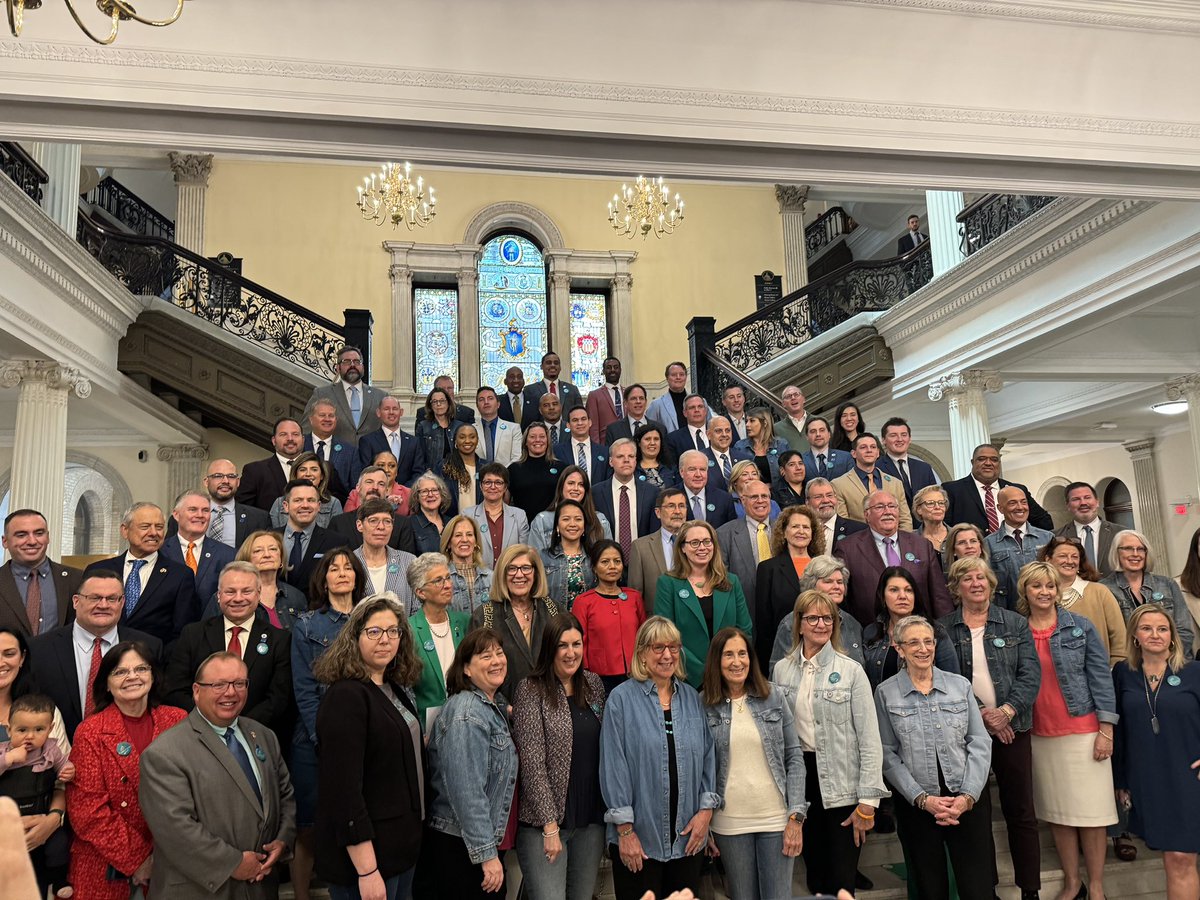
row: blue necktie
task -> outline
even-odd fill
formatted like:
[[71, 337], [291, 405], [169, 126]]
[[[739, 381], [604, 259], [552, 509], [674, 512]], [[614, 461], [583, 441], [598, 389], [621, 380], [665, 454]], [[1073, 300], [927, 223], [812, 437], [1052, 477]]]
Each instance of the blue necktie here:
[[303, 541], [303, 532], [293, 532], [292, 539], [292, 544], [288, 560], [289, 574], [298, 571], [303, 561], [304, 554]]
[[133, 560], [131, 573], [124, 586], [124, 595], [125, 599], [124, 610], [126, 618], [130, 615], [139, 601], [142, 589], [140, 576], [139, 574], [141, 567], [145, 565], [145, 560]]
[[361, 399], [358, 386], [352, 386], [350, 389], [350, 409], [356, 430], [361, 423], [362, 413]]
[[225, 730], [224, 736], [225, 742], [247, 779], [251, 788], [261, 804], [262, 796], [254, 770], [253, 765], [245, 749], [237, 738], [235, 728], [229, 727]]
[[586, 455], [583, 443], [577, 443], [577, 465], [582, 471], [584, 475], [589, 475]]

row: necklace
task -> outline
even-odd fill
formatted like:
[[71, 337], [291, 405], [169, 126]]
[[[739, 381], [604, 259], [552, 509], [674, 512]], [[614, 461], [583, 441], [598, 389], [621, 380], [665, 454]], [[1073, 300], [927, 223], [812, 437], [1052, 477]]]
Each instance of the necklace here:
[[443, 639], [449, 636], [451, 629], [449, 621], [445, 622], [445, 631], [439, 633], [434, 627], [432, 623], [429, 623], [430, 631], [435, 637]]
[[730, 699], [736, 711], [740, 713], [745, 711], [745, 703], [746, 695], [744, 694], [740, 697]]
[[529, 623], [532, 617], [532, 604], [527, 608], [522, 609], [513, 605], [513, 610], [524, 622]]
[[1160, 680], [1161, 676], [1153, 677], [1154, 688], [1153, 695], [1151, 691], [1151, 676], [1146, 676], [1143, 668], [1144, 680], [1144, 685], [1146, 701], [1151, 713], [1150, 723], [1153, 734], [1157, 736], [1160, 732], [1160, 727], [1156, 709], [1158, 696], [1158, 691], [1161, 686]]

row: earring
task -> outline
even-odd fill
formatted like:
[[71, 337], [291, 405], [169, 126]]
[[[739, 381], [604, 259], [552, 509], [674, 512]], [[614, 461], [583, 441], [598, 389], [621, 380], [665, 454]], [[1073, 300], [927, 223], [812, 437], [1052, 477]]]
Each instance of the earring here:
[[1135, 639], [1134, 642], [1135, 647], [1140, 649], [1141, 645], [1140, 646], [1140, 642]]

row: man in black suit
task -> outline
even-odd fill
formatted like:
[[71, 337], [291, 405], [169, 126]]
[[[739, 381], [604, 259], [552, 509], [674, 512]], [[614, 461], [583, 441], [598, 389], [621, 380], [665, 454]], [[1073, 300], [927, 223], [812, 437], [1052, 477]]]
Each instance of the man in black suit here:
[[[657, 491], [650, 485], [634, 478], [637, 464], [636, 445], [630, 439], [621, 439], [609, 449], [609, 460], [612, 470], [612, 478], [592, 485], [592, 498], [596, 511], [604, 515], [611, 525], [613, 535], [628, 559], [633, 541], [659, 530], [660, 523], [654, 514]], [[621, 514], [623, 507], [628, 511], [628, 521]], [[624, 506], [621, 501], [622, 490], [627, 501]]]
[[728, 478], [732, 473], [732, 468], [737, 462], [753, 459], [753, 454], [745, 450], [737, 450], [732, 447], [733, 439], [733, 430], [730, 422], [725, 416], [715, 415], [708, 422], [706, 433], [709, 446], [703, 451], [711, 462], [708, 482], [710, 486], [723, 490], [729, 491]]
[[283, 497], [282, 510], [287, 517], [285, 525], [274, 530], [283, 534], [288, 569], [287, 582], [307, 594], [310, 576], [326, 552], [347, 544], [337, 535], [315, 525], [321, 502], [316, 487], [307, 481], [297, 479], [287, 483]]
[[347, 499], [350, 488], [355, 484], [360, 467], [357, 443], [339, 440], [336, 435], [338, 423], [336, 405], [331, 399], [322, 398], [313, 402], [308, 421], [310, 432], [304, 436], [303, 451], [315, 453], [330, 469], [329, 491], [344, 504]]
[[646, 414], [648, 403], [648, 394], [641, 384], [634, 384], [625, 388], [623, 394], [625, 416], [608, 425], [604, 434], [604, 443], [611, 447], [618, 439], [633, 439], [638, 428], [653, 421]]
[[1056, 532], [1057, 536], [1074, 538], [1080, 541], [1088, 561], [1103, 575], [1111, 574], [1112, 569], [1109, 563], [1109, 552], [1113, 538], [1120, 529], [1098, 515], [1102, 505], [1095, 490], [1089, 483], [1076, 481], [1069, 483], [1064, 489], [1066, 503], [1073, 519]]
[[716, 528], [737, 517], [736, 510], [732, 497], [725, 491], [707, 486], [708, 479], [709, 459], [704, 453], [696, 450], [689, 450], [684, 453], [679, 462], [680, 475], [684, 486], [688, 508], [688, 520], [701, 519], [706, 521]]
[[919, 216], [914, 214], [909, 216], [907, 220], [908, 230], [897, 242], [896, 255], [900, 256], [914, 249], [927, 240], [929, 235], [921, 233]]
[[591, 485], [607, 479], [612, 475], [608, 459], [609, 451], [606, 447], [590, 440], [590, 417], [586, 408], [581, 405], [568, 410], [567, 421], [569, 432], [554, 448], [555, 457], [567, 464], [580, 465], [581, 451], [584, 464], [580, 466], [585, 472]]
[[118, 573], [123, 583], [124, 597], [123, 620], [128, 626], [155, 636], [166, 646], [171, 645], [186, 625], [200, 618], [201, 605], [196, 595], [194, 573], [185, 565], [173, 562], [160, 553], [166, 532], [165, 516], [157, 505], [146, 502], [137, 502], [124, 514], [120, 527], [121, 535], [129, 548], [118, 556], [93, 563], [85, 570], [85, 574], [101, 569]]
[[524, 387], [524, 393], [522, 429], [538, 419], [539, 402], [541, 397], [549, 393], [558, 396], [561, 409], [569, 410], [579, 405], [583, 405], [583, 400], [577, 388], [571, 382], [559, 380], [561, 369], [561, 361], [557, 353], [552, 352], [545, 353], [540, 364], [544, 379]]
[[805, 494], [807, 505], [813, 509], [824, 531], [824, 545], [826, 554], [832, 554], [837, 544], [849, 535], [862, 531], [867, 527], [864, 523], [837, 515], [838, 500], [836, 491], [828, 478], [814, 477], [805, 483]]
[[234, 551], [221, 542], [207, 537], [211, 513], [208, 498], [198, 491], [185, 491], [176, 501], [171, 518], [176, 527], [175, 535], [166, 537], [162, 549], [162, 557], [186, 566], [194, 572], [196, 594], [202, 610], [209, 604], [216, 592], [220, 573], [235, 557]]
[[300, 424], [297, 420], [285, 417], [275, 421], [271, 442], [275, 453], [268, 458], [248, 463], [243, 468], [240, 485], [236, 494], [237, 501], [269, 512], [275, 500], [282, 496], [285, 486], [290, 478], [291, 463], [302, 450], [304, 440]]
[[1004, 487], [1015, 486], [1025, 492], [1029, 505], [1029, 523], [1044, 530], [1053, 531], [1053, 521], [1048, 512], [1035, 501], [1027, 487], [999, 478], [1000, 456], [998, 448], [990, 444], [980, 444], [972, 453], [972, 474], [964, 478], [945, 482], [941, 486], [947, 497], [948, 507], [945, 522], [948, 527], [964, 522], [974, 524], [987, 534], [997, 531], [1004, 520], [998, 504], [998, 491]]
[[260, 587], [256, 567], [249, 562], [232, 562], [221, 572], [217, 598], [221, 614], [187, 626], [172, 651], [166, 670], [166, 702], [187, 710], [194, 708], [192, 689], [194, 673], [210, 654], [227, 651], [243, 659], [247, 666], [249, 683], [245, 709], [247, 715], [269, 727], [280, 737], [289, 723], [292, 695], [289, 631], [274, 628], [256, 616], [260, 598]]
[[388, 452], [397, 458], [396, 484], [409, 485], [428, 468], [422, 441], [412, 434], [401, 429], [399, 424], [404, 411], [398, 399], [388, 396], [380, 403], [376, 413], [380, 427], [361, 438], [358, 450], [360, 467], [373, 465], [375, 457], [382, 452]]
[[[327, 530], [341, 538], [343, 545], [356, 549], [363, 543], [362, 533], [358, 526], [357, 510], [332, 517], [328, 524]], [[357, 486], [359, 496], [363, 503], [370, 499], [388, 499], [385, 495], [388, 479], [383, 469], [377, 466], [369, 466], [361, 472]], [[417, 555], [414, 532], [408, 517], [394, 514], [392, 533], [388, 543], [389, 547]]]
[[908, 455], [911, 442], [911, 432], [907, 421], [897, 416], [886, 420], [880, 431], [885, 450], [877, 462], [877, 468], [900, 479], [904, 489], [907, 502], [911, 511], [913, 507], [913, 496], [925, 487], [938, 484], [936, 476], [930, 464], [920, 458]]
[[709, 410], [705, 399], [697, 393], [686, 396], [683, 406], [684, 425], [668, 434], [666, 441], [679, 459], [687, 450], [704, 451], [710, 445], [706, 434]]
[[518, 366], [513, 366], [506, 371], [504, 380], [506, 389], [499, 397], [499, 417], [514, 424], [523, 423], [524, 415], [524, 402], [523, 391], [525, 386], [524, 371]]
[[125, 600], [120, 576], [113, 570], [94, 569], [84, 576], [72, 598], [74, 621], [31, 639], [29, 652], [31, 671], [40, 691], [51, 697], [62, 715], [68, 737], [72, 738], [85, 713], [91, 711], [91, 680], [105, 653], [119, 641], [134, 640], [145, 643], [155, 660], [161, 660], [163, 644], [157, 637], [129, 627], [119, 621]]
[[71, 597], [76, 591], [82, 577], [82, 571], [61, 565], [47, 557], [50, 538], [46, 519], [40, 512], [30, 509], [17, 509], [5, 518], [2, 542], [9, 558], [0, 569], [0, 628], [8, 628], [27, 637], [45, 633], [68, 622], [71, 611]]
[[[217, 459], [210, 463], [204, 479], [204, 486], [210, 501], [210, 522], [207, 535], [215, 542], [219, 541], [236, 552], [251, 533], [261, 530], [269, 530], [271, 526], [268, 512], [252, 506], [235, 502], [235, 495], [240, 484], [240, 477], [234, 464], [229, 459]], [[179, 527], [173, 517], [168, 523], [167, 537], [173, 537]]]

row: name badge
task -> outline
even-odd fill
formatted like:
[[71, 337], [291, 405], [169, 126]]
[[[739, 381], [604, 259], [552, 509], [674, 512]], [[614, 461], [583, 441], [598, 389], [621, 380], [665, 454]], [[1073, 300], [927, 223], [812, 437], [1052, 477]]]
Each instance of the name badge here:
[[841, 674], [835, 671], [830, 674], [828, 679], [829, 683], [834, 684], [838, 683], [841, 679]]
[[997, 648], [1002, 648], [1006, 646], [1006, 640], [1003, 638], [995, 638], [993, 641], [993, 645]]
[[1171, 686], [1179, 686], [1181, 683], [1181, 678], [1174, 674], [1167, 677], [1167, 683]]

